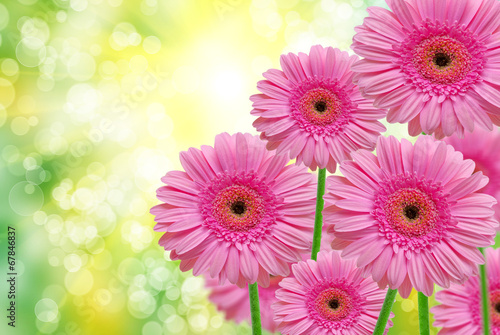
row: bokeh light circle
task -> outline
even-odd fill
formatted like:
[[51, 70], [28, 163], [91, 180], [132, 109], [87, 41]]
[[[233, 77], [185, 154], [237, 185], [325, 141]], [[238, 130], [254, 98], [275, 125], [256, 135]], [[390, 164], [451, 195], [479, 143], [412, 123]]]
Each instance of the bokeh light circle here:
[[57, 317], [58, 313], [58, 308], [57, 304], [51, 299], [45, 298], [40, 300], [39, 300], [35, 306], [35, 314], [40, 321], [45, 322], [50, 322], [54, 321]]
[[27, 67], [35, 67], [41, 64], [45, 60], [46, 54], [46, 48], [43, 42], [39, 39], [35, 37], [29, 36], [22, 39], [17, 45], [16, 50], [16, 54], [18, 61], [22, 64]]
[[24, 135], [29, 132], [30, 127], [28, 121], [25, 117], [19, 116], [13, 119], [11, 123], [11, 129], [14, 134], [20, 136]]
[[100, 289], [96, 290], [94, 294], [94, 299], [98, 304], [102, 306], [106, 306], [110, 304], [112, 300], [112, 294], [109, 290], [100, 288], [102, 289]]
[[38, 211], [34, 213], [33, 216], [34, 223], [38, 225], [43, 225], [46, 223], [47, 219], [47, 214], [43, 211]]
[[168, 317], [165, 323], [166, 324], [166, 328], [169, 334], [175, 334], [186, 333], [186, 329], [187, 327], [185, 319], [184, 319], [178, 315], [170, 315], [172, 316]]
[[191, 328], [199, 333], [205, 333], [209, 325], [209, 320], [210, 316], [208, 311], [206, 307], [200, 304], [190, 306], [187, 315], [187, 319]]
[[59, 321], [57, 319], [52, 322], [43, 322], [38, 319], [36, 319], [35, 323], [39, 333], [46, 334], [52, 334], [55, 332], [59, 325]]
[[30, 182], [24, 181], [25, 182], [20, 182], [14, 185], [10, 191], [9, 196], [9, 204], [13, 211], [20, 215], [25, 216], [30, 216], [41, 209], [43, 205], [44, 201], [44, 197], [43, 192], [38, 186]]
[[72, 272], [76, 272], [81, 269], [82, 263], [82, 259], [76, 254], [68, 254], [64, 259], [64, 265], [67, 271]]
[[143, 48], [146, 53], [150, 54], [154, 54], [158, 53], [161, 49], [161, 42], [159, 38], [155, 36], [147, 36], [143, 41]]
[[[17, 75], [19, 72], [19, 66], [17, 62], [13, 59], [9, 58], [7, 58], [2, 61], [0, 69], [6, 75], [11, 77]], [[1, 7], [2, 5], [0, 3], [0, 10], [1, 12]]]
[[47, 176], [46, 172], [43, 168], [38, 166], [31, 169], [27, 169], [26, 174], [26, 180], [36, 185], [38, 185], [42, 183], [46, 180]]

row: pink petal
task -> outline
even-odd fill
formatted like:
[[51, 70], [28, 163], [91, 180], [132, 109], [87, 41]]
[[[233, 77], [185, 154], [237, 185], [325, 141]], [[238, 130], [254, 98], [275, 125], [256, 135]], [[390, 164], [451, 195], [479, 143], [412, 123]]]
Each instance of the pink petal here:
[[189, 233], [186, 237], [182, 239], [176, 247], [175, 249], [178, 254], [181, 254], [191, 250], [196, 247], [201, 243], [210, 235], [209, 230], [203, 227], [200, 227], [200, 228], [193, 231]]
[[[380, 108], [386, 108], [398, 106], [402, 104], [407, 99], [410, 94], [414, 92], [414, 88], [408, 84], [403, 86], [382, 95], [377, 96], [374, 101], [374, 105]], [[396, 120], [387, 121], [392, 122]]]
[[379, 141], [377, 145], [377, 154], [378, 160], [380, 164], [381, 169], [392, 174], [399, 174], [403, 172], [403, 168], [401, 158], [399, 155], [400, 151], [400, 144], [396, 138], [392, 136], [387, 138], [379, 137]]
[[199, 227], [202, 225], [203, 221], [200, 216], [192, 216], [188, 218], [185, 218], [187, 219], [177, 221], [169, 226], [168, 225], [167, 231], [172, 233], [173, 232], [187, 231], [193, 228]]
[[279, 70], [275, 69], [270, 69], [263, 73], [263, 76], [271, 82], [278, 86], [283, 88], [288, 91], [292, 89], [292, 86], [283, 72]]
[[340, 165], [340, 170], [349, 181], [358, 187], [369, 193], [373, 193], [373, 191], [378, 189], [378, 185], [370, 178], [359, 169], [354, 163], [347, 161]]
[[237, 248], [234, 245], [229, 247], [229, 249], [226, 263], [225, 264], [225, 269], [229, 282], [233, 283], [237, 283], [240, 273], [240, 254]]
[[432, 134], [437, 127], [439, 126], [440, 122], [441, 106], [438, 102], [438, 97], [434, 96], [427, 103], [422, 110], [420, 115], [421, 125], [424, 132], [428, 134]]
[[298, 56], [292, 53], [288, 53], [290, 54], [280, 56], [280, 63], [283, 70], [286, 76], [292, 83], [297, 84], [306, 78], [300, 63]]
[[455, 112], [453, 108], [453, 105], [450, 99], [445, 99], [441, 105], [441, 122], [443, 131], [446, 136], [450, 136], [455, 132], [457, 125], [457, 117], [455, 116]]
[[206, 272], [209, 267], [213, 256], [213, 252], [215, 251], [219, 244], [215, 243], [209, 247], [204, 250], [204, 251], [196, 261], [196, 262], [193, 267], [193, 275], [196, 276], [200, 275], [200, 274]]
[[383, 249], [383, 250], [375, 261], [374, 260], [373, 266], [372, 277], [374, 281], [380, 281], [385, 274], [386, 276], [386, 273], [394, 255], [392, 246], [388, 245]]
[[413, 287], [412, 286], [411, 282], [408, 276], [406, 275], [405, 279], [399, 287], [398, 290], [398, 292], [403, 299], [407, 299], [409, 296]]
[[225, 171], [235, 171], [234, 153], [233, 149], [231, 145], [231, 138], [228, 133], [223, 133], [215, 137], [215, 143], [214, 147], [219, 161], [224, 172]]
[[481, 81], [480, 83], [476, 84], [475, 89], [483, 98], [492, 104], [498, 107], [500, 107], [500, 88], [494, 86]]
[[387, 274], [390, 288], [394, 289], [399, 287], [402, 283], [407, 273], [407, 269], [406, 265], [407, 261], [402, 251], [393, 254], [392, 259], [387, 270]]
[[425, 104], [422, 94], [418, 92], [416, 92], [409, 96], [408, 96], [402, 105], [396, 122], [406, 123], [415, 118], [415, 116], [419, 114], [422, 110]]
[[240, 267], [242, 275], [247, 279], [249, 283], [253, 283], [257, 280], [259, 271], [259, 266], [257, 262], [256, 258], [253, 252], [249, 249], [247, 245], [242, 245], [242, 248], [240, 252]]
[[226, 262], [226, 261], [228, 254], [228, 249], [226, 246], [220, 245], [215, 251], [213, 255], [212, 261], [210, 267], [210, 277], [214, 277], [220, 273]]

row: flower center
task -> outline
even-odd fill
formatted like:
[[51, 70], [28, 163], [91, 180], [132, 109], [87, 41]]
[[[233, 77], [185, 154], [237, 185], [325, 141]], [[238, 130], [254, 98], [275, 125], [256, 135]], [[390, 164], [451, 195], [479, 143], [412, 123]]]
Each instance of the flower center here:
[[298, 108], [306, 120], [307, 119], [312, 124], [320, 126], [325, 126], [335, 122], [341, 113], [342, 109], [342, 103], [335, 93], [323, 88], [316, 88], [308, 91], [301, 97]]
[[317, 297], [315, 303], [317, 312], [325, 319], [332, 321], [337, 321], [342, 319], [349, 315], [352, 306], [351, 299], [348, 294], [344, 291], [338, 288], [328, 288], [321, 292]]
[[450, 96], [461, 94], [479, 80], [485, 63], [484, 54], [486, 50], [485, 44], [481, 41], [464, 26], [457, 23], [450, 24], [447, 22], [443, 23], [427, 19], [420, 26], [415, 28], [399, 46], [395, 46], [395, 50], [401, 55], [396, 60], [408, 82], [423, 92], [433, 96], [439, 95]]
[[328, 305], [331, 309], [336, 310], [339, 308], [339, 301], [336, 299], [332, 299], [328, 304]]
[[423, 40], [420, 44], [415, 47], [413, 54], [413, 62], [416, 69], [422, 77], [428, 80], [432, 83], [445, 84], [452, 84], [461, 80], [468, 74], [471, 68], [471, 55], [465, 46], [459, 41], [448, 36], [436, 36]]
[[403, 188], [390, 195], [386, 203], [385, 208], [388, 221], [399, 233], [408, 237], [416, 237], [424, 235], [431, 231], [435, 226], [438, 215], [437, 209], [435, 204], [430, 197], [420, 190], [415, 188]]
[[340, 84], [338, 80], [334, 79], [311, 77], [298, 84], [292, 91], [289, 99], [291, 111], [291, 116], [303, 131], [321, 136], [332, 136], [343, 130], [345, 126], [349, 121], [351, 117], [351, 113], [356, 110], [357, 105], [350, 100], [354, 93], [353, 89]]
[[338, 331], [349, 329], [352, 325], [357, 323], [360, 315], [365, 307], [365, 300], [359, 294], [360, 287], [349, 282], [344, 278], [339, 278], [321, 281], [317, 283], [308, 290], [308, 298], [306, 303], [309, 313], [309, 318], [314, 319], [317, 324], [326, 329], [334, 329]]
[[419, 208], [413, 205], [409, 205], [405, 207], [403, 211], [406, 218], [410, 220], [415, 220], [419, 215]]
[[321, 114], [325, 112], [327, 110], [327, 106], [326, 102], [322, 101], [319, 101], [315, 103], [314, 108], [317, 112]]
[[447, 197], [439, 184], [435, 184], [414, 174], [406, 173], [392, 176], [380, 183], [380, 188], [376, 195], [375, 208], [371, 213], [379, 223], [379, 233], [387, 239], [389, 243], [405, 250], [420, 250], [439, 242], [443, 237], [447, 236], [449, 228], [457, 224], [456, 219], [451, 215]]
[[236, 201], [232, 203], [231, 208], [232, 213], [236, 215], [242, 217], [246, 210], [246, 206], [244, 202], [239, 200]]
[[234, 173], [225, 172], [216, 176], [199, 194], [200, 202], [200, 209], [204, 224], [219, 239], [234, 243], [249, 243], [260, 239], [271, 231], [276, 222], [276, 218], [280, 215], [278, 207], [283, 200], [277, 198], [268, 185], [253, 173], [242, 172]]
[[257, 225], [265, 213], [265, 207], [263, 203], [263, 200], [255, 190], [241, 185], [232, 185], [220, 191], [214, 200], [213, 205], [213, 214], [221, 226], [229, 230], [236, 231], [248, 231]]
[[447, 66], [450, 65], [451, 61], [451, 58], [446, 54], [439, 52], [440, 53], [436, 53], [433, 59], [433, 63], [439, 68], [442, 68]]

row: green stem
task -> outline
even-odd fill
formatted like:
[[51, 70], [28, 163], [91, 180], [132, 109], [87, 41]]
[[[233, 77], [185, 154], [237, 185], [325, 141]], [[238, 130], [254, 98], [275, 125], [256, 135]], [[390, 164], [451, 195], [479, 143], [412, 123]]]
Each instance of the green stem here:
[[429, 335], [430, 333], [429, 314], [428, 297], [421, 292], [418, 292], [418, 307], [419, 323], [420, 335]]
[[[482, 304], [483, 320], [483, 327], [485, 335], [490, 335], [489, 328], [490, 323], [489, 316], [489, 308], [488, 293], [488, 289], [486, 269], [486, 263], [479, 266], [480, 271], [481, 285]], [[480, 251], [484, 254], [484, 248], [479, 248]]]
[[258, 289], [258, 283], [248, 284], [250, 303], [251, 316], [252, 330], [252, 335], [262, 335], [262, 330], [260, 314], [259, 298]]
[[322, 232], [322, 212], [324, 205], [324, 201], [323, 196], [325, 192], [326, 173], [326, 169], [319, 169], [318, 174], [317, 196], [316, 205], [315, 221], [314, 228], [312, 249], [311, 256], [312, 261], [317, 259], [317, 255], [320, 249]]
[[392, 289], [388, 288], [386, 296], [381, 310], [374, 330], [373, 335], [380, 335], [384, 334], [389, 317], [396, 297], [397, 289]]

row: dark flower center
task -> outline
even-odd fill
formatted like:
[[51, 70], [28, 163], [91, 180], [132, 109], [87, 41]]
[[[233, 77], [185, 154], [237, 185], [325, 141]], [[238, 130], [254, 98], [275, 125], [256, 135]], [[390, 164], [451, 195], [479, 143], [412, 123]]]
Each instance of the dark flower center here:
[[418, 218], [419, 216], [419, 208], [413, 205], [409, 205], [404, 208], [404, 213], [405, 217], [411, 220], [414, 220]]
[[448, 66], [451, 64], [451, 60], [450, 56], [444, 53], [439, 52], [437, 53], [436, 53], [433, 59], [433, 63], [439, 68], [443, 68]]
[[494, 306], [494, 310], [498, 313], [500, 314], [500, 302], [497, 302]]
[[343, 278], [335, 281], [328, 281], [316, 283], [317, 286], [310, 292], [311, 296], [317, 295], [315, 299], [310, 301], [311, 316], [324, 325], [327, 322], [351, 322], [352, 318], [356, 318], [359, 314], [358, 307], [361, 299], [354, 288]]
[[239, 200], [232, 203], [231, 208], [231, 212], [237, 215], [238, 216], [242, 216], [245, 212], [247, 208], [246, 207], [245, 203], [242, 201]]
[[329, 301], [328, 305], [331, 309], [335, 310], [339, 308], [339, 303], [337, 299], [333, 299]]
[[321, 114], [325, 112], [327, 108], [327, 105], [325, 101], [317, 101], [314, 105], [314, 109], [319, 113]]

